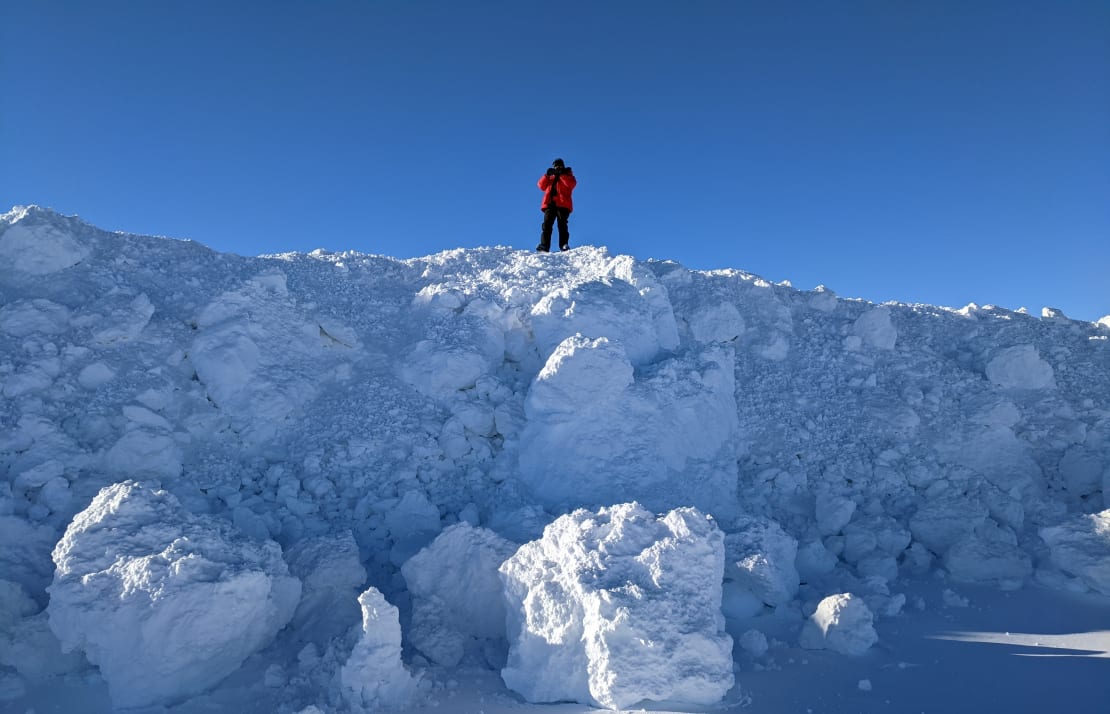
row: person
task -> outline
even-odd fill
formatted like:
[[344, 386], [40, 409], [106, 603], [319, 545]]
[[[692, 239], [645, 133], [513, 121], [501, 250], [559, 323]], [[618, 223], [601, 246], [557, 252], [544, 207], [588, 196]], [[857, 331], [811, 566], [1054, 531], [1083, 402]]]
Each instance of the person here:
[[568, 220], [573, 208], [572, 194], [576, 184], [576, 179], [570, 167], [565, 166], [563, 159], [556, 157], [551, 166], [539, 180], [537, 185], [545, 194], [540, 208], [544, 213], [540, 242], [535, 250], [549, 253], [553, 226], [557, 221], [559, 232], [559, 247], [561, 251], [569, 250], [569, 233]]

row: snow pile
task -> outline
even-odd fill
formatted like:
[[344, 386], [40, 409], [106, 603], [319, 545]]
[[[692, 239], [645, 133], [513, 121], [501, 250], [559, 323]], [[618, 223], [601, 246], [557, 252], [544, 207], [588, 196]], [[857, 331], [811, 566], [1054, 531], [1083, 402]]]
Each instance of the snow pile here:
[[1080, 579], [1089, 587], [1110, 597], [1110, 509], [1095, 514], [1079, 516], [1058, 526], [1042, 528], [1039, 533], [1050, 548], [1052, 562], [1060, 569]]
[[54, 551], [55, 577], [50, 589], [49, 624], [66, 650], [79, 649], [102, 671], [116, 706], [127, 707], [172, 702], [203, 691], [234, 671], [246, 658], [269, 641], [290, 619], [300, 593], [300, 583], [289, 575], [276, 542], [250, 543], [221, 520], [187, 513], [172, 494], [129, 480], [104, 489], [85, 510], [76, 516]]
[[[29, 710], [47, 688], [90, 674], [88, 657], [125, 701], [173, 702], [196, 694], [197, 708], [250, 698], [259, 711], [377, 705], [408, 685], [378, 687], [369, 670], [402, 673], [391, 622], [399, 621], [407, 654], [432, 662], [435, 677], [474, 667], [492, 678], [513, 648], [508, 677], [534, 697], [623, 702], [635, 697], [717, 701], [733, 680], [721, 615], [746, 656], [769, 669], [798, 641], [811, 607], [847, 592], [859, 604], [828, 606], [806, 630], [823, 645], [840, 630], [866, 634], [859, 606], [877, 618], [918, 616], [915, 583], [1019, 588], [1031, 578], [1062, 588], [1106, 593], [1104, 512], [1110, 505], [1110, 342], [1106, 323], [972, 305], [961, 310], [840, 298], [830, 289], [799, 290], [737, 270], [694, 271], [672, 262], [636, 259], [587, 245], [558, 255], [502, 247], [456, 250], [405, 260], [348, 252], [245, 257], [216, 253], [196, 243], [112, 233], [34, 206], [0, 215], [0, 287], [0, 695]], [[497, 569], [515, 543], [528, 543], [511, 566], [507, 638]], [[371, 586], [400, 612], [374, 600], [363, 613], [356, 595]], [[364, 631], [368, 640], [347, 668], [351, 685], [343, 696], [340, 673]], [[213, 625], [173, 630], [167, 620], [195, 617]], [[643, 503], [635, 517], [614, 503]]]
[[412, 628], [408, 635], [414, 647], [438, 665], [456, 667], [468, 653], [484, 664], [497, 667], [504, 663], [503, 645], [506, 617], [498, 568], [517, 550], [517, 545], [484, 528], [474, 527], [465, 522], [448, 527], [429, 545], [405, 563], [401, 570], [413, 599]]
[[381, 592], [371, 586], [357, 598], [362, 610], [361, 634], [349, 658], [339, 672], [340, 690], [350, 709], [357, 714], [401, 707], [411, 702], [417, 694], [417, 682], [403, 665], [401, 658], [401, 632], [397, 608], [387, 602]]
[[501, 675], [508, 686], [532, 702], [574, 701], [619, 709], [644, 700], [673, 701], [704, 705], [716, 704], [733, 685], [731, 639], [723, 630], [720, 584], [724, 567], [724, 537], [714, 522], [693, 508], [676, 509], [658, 518], [633, 502], [591, 512], [582, 509], [561, 517], [545, 529], [542, 539], [524, 545], [501, 568], [509, 610], [510, 660]]
[[808, 649], [830, 649], [841, 654], [852, 655], [861, 655], [878, 641], [878, 636], [873, 626], [874, 616], [862, 599], [849, 593], [843, 593], [830, 596], [822, 600], [802, 630], [800, 645]]

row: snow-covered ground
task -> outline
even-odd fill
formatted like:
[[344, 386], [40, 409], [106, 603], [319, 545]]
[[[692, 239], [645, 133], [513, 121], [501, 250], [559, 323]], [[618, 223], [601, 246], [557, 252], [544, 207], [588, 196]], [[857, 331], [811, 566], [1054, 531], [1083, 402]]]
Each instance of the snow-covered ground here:
[[47, 210], [21, 206], [0, 221], [0, 711], [342, 712], [582, 712], [598, 707], [667, 711], [850, 712], [1105, 711], [1110, 704], [1110, 327], [1110, 319], [1080, 323], [1046, 307], [1040, 317], [990, 306], [879, 305], [774, 283], [737, 270], [702, 272], [587, 247], [552, 256], [502, 247], [452, 251], [413, 260], [326, 251], [250, 258], [216, 253], [196, 243], [107, 232]]

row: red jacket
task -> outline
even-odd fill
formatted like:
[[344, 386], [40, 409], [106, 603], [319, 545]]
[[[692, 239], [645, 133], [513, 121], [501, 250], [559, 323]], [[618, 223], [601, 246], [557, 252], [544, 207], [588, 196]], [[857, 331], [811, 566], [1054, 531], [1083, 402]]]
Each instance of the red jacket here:
[[544, 190], [544, 195], [540, 210], [545, 210], [552, 206], [552, 189], [554, 189], [554, 205], [572, 211], [573, 207], [572, 194], [577, 182], [573, 174], [566, 170], [557, 178], [546, 175], [541, 176], [537, 184], [540, 190]]

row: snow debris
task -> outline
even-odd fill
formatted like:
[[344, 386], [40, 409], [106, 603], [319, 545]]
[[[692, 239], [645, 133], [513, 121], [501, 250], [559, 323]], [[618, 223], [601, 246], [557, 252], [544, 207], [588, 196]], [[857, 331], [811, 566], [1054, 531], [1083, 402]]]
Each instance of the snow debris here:
[[531, 702], [575, 701], [611, 708], [623, 708], [644, 700], [673, 701], [704, 705], [716, 704], [733, 685], [731, 639], [724, 631], [720, 587], [725, 561], [723, 536], [714, 522], [692, 508], [676, 509], [659, 518], [631, 502], [592, 512], [581, 509], [559, 518], [545, 529], [543, 538], [524, 545], [500, 569], [508, 602], [510, 648], [508, 665], [501, 673], [506, 684]]
[[803, 627], [799, 644], [806, 649], [829, 649], [842, 654], [859, 655], [864, 653], [879, 640], [873, 625], [873, 614], [862, 599], [849, 593], [841, 593], [824, 598], [818, 605], [816, 610]]
[[1052, 563], [1062, 570], [1079, 578], [1090, 588], [1110, 597], [1110, 508], [1095, 514], [1078, 515], [1059, 525], [1039, 529], [1040, 536], [1049, 547]]
[[361, 633], [352, 653], [339, 672], [339, 682], [343, 698], [356, 714], [373, 712], [383, 709], [396, 709], [411, 703], [416, 696], [418, 682], [403, 665], [401, 658], [401, 634], [398, 609], [386, 601], [383, 595], [376, 588], [370, 587], [358, 597], [362, 610]]
[[503, 666], [506, 617], [498, 568], [517, 550], [517, 545], [484, 528], [458, 523], [447, 528], [430, 544], [406, 562], [401, 570], [413, 599], [412, 628], [408, 635], [415, 648], [437, 664], [448, 667], [457, 666], [468, 653], [478, 657], [482, 665]]
[[66, 651], [80, 649], [102, 672], [116, 707], [169, 703], [205, 690], [235, 670], [248, 656], [267, 643], [289, 621], [300, 593], [300, 583], [289, 575], [277, 543], [258, 544], [247, 541], [222, 520], [187, 513], [172, 494], [131, 480], [104, 488], [84, 511], [77, 515], [54, 550], [55, 574], [48, 608], [49, 624]]

